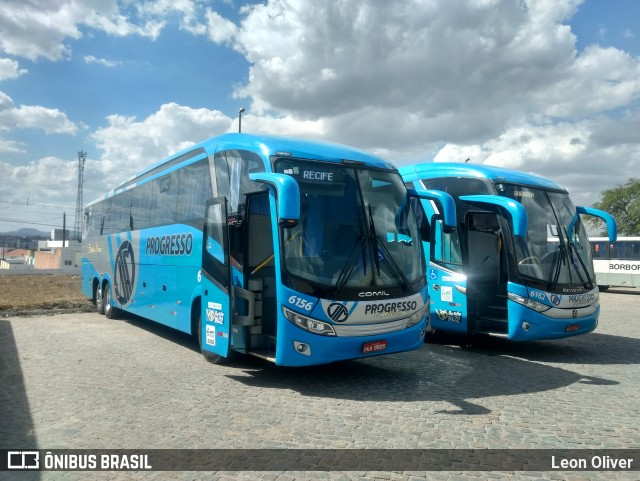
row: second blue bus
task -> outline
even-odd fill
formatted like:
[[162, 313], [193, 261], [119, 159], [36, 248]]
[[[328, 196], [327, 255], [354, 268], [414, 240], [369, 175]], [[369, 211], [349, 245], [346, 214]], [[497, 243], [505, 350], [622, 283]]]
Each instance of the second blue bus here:
[[504, 337], [514, 341], [562, 338], [591, 332], [596, 328], [599, 314], [599, 296], [588, 237], [580, 215], [596, 216], [605, 220], [611, 241], [616, 239], [616, 225], [612, 216], [597, 209], [574, 206], [566, 189], [550, 179], [509, 169], [479, 165], [455, 163], [425, 163], [399, 168], [408, 187], [442, 191], [451, 195], [455, 201], [457, 214], [456, 230], [449, 232], [442, 228], [438, 219], [438, 206], [422, 199], [427, 224], [432, 217], [430, 239], [426, 246], [430, 303], [430, 322], [432, 330], [466, 334], [484, 333]]

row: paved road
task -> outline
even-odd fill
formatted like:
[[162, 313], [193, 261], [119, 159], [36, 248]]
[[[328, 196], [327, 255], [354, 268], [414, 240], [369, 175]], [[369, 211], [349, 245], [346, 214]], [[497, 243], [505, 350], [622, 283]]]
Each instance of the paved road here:
[[[491, 338], [471, 346], [457, 346], [454, 339], [445, 339], [412, 352], [313, 368], [279, 368], [254, 358], [243, 358], [230, 367], [206, 364], [189, 337], [137, 318], [114, 322], [93, 313], [0, 319], [0, 449], [35, 447], [40, 449], [83, 448], [419, 448], [640, 448], [640, 291], [611, 290], [601, 295], [603, 313], [596, 333], [571, 339], [515, 345]], [[305, 472], [173, 473], [159, 472], [128, 474], [126, 479], [266, 479], [271, 480], [314, 479], [456, 480], [469, 479], [552, 479], [576, 481], [586, 479], [640, 479], [639, 472], [384, 472]], [[29, 480], [123, 479], [123, 473], [47, 473], [32, 474]]]

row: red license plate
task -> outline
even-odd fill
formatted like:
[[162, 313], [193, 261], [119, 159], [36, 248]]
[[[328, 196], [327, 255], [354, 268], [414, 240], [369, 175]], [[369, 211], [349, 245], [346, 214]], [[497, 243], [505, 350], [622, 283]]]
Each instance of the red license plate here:
[[570, 324], [572, 325], [568, 325], [565, 329], [565, 332], [572, 332], [577, 331], [580, 329], [580, 325], [578, 324]]
[[387, 345], [387, 341], [386, 340], [383, 340], [379, 341], [369, 342], [364, 344], [362, 349], [365, 354], [369, 353], [382, 351], [386, 349]]

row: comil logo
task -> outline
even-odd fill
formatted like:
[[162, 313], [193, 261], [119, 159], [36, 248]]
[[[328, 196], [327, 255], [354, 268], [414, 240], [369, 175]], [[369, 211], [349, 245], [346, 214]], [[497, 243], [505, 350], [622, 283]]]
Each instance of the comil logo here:
[[374, 297], [389, 296], [389, 294], [385, 291], [363, 291], [358, 294], [359, 297], [364, 297], [362, 298], [369, 297]]
[[8, 451], [7, 456], [7, 468], [10, 470], [36, 470], [40, 468], [39, 459], [39, 451]]

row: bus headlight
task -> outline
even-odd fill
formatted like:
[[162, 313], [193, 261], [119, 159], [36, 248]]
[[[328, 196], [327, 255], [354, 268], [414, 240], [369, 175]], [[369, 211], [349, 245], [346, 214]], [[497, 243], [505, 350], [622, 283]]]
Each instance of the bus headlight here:
[[532, 299], [523, 297], [513, 293], [509, 292], [508, 295], [509, 300], [511, 300], [526, 307], [534, 310], [537, 312], [542, 312], [546, 311], [550, 309], [550, 307], [546, 305], [533, 300]]
[[320, 335], [329, 336], [335, 336], [336, 334], [333, 328], [330, 324], [307, 317], [283, 307], [282, 308], [285, 318], [295, 325], [309, 332]]
[[408, 318], [406, 326], [408, 328], [413, 326], [417, 324], [421, 321], [425, 314], [427, 309], [426, 305], [419, 310], [410, 317]]

